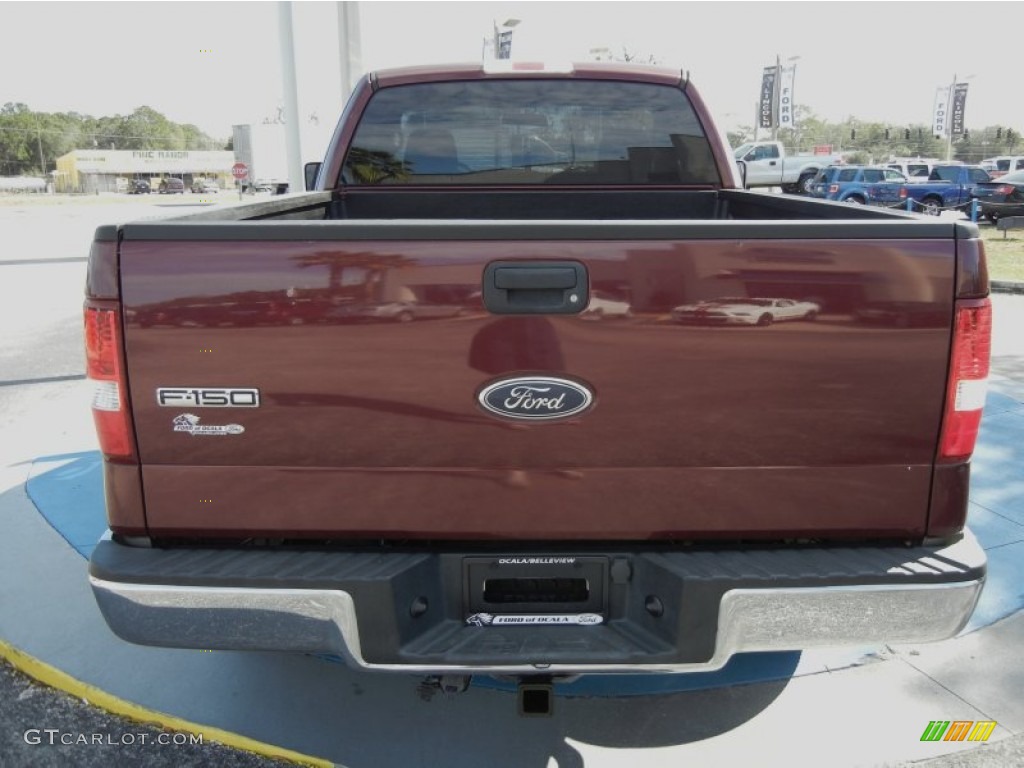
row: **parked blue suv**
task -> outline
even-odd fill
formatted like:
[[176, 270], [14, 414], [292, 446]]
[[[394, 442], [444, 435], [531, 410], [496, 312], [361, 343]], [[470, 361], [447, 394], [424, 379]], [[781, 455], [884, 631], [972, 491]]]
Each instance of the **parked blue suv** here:
[[811, 196], [855, 204], [894, 205], [900, 203], [900, 189], [907, 181], [906, 177], [900, 172], [890, 168], [879, 166], [834, 165], [826, 167], [819, 172], [812, 185]]

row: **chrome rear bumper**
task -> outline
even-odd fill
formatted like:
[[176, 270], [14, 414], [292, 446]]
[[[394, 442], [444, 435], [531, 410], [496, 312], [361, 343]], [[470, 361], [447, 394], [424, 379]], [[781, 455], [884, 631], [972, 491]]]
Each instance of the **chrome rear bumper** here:
[[[610, 582], [608, 607], [599, 626], [467, 626], [459, 597], [462, 555], [135, 549], [104, 539], [93, 558], [90, 580], [103, 616], [118, 636], [138, 644], [188, 648], [274, 650], [338, 654], [357, 667], [412, 672], [569, 673], [643, 671], [703, 671], [721, 668], [735, 652], [797, 650], [815, 647], [937, 641], [954, 635], [968, 622], [984, 583], [985, 555], [968, 531], [960, 541], [944, 547], [609, 553], [609, 562], [627, 562]], [[649, 610], [651, 596], [656, 596], [662, 612]], [[419, 615], [409, 607], [427, 605]]]

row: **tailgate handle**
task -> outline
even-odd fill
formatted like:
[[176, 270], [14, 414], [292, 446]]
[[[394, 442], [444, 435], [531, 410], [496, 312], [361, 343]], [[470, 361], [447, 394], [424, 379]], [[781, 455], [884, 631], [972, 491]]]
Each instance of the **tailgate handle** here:
[[581, 312], [587, 305], [589, 298], [589, 281], [586, 268], [582, 263], [571, 261], [499, 261], [488, 264], [484, 269], [482, 293], [484, 306], [493, 314], [575, 314]]
[[574, 288], [577, 283], [577, 277], [575, 271], [569, 268], [533, 267], [503, 267], [495, 270], [495, 284], [498, 289], [519, 290], [537, 290]]

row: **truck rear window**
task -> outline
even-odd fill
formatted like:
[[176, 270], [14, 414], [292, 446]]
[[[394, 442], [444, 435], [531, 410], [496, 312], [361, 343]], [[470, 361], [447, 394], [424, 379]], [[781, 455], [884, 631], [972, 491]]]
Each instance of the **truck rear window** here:
[[721, 183], [708, 140], [684, 92], [677, 88], [641, 83], [565, 80], [495, 80], [415, 84], [378, 90], [366, 108], [343, 166], [343, 182], [352, 185], [394, 185], [427, 184], [456, 185], [535, 184], [717, 185]]

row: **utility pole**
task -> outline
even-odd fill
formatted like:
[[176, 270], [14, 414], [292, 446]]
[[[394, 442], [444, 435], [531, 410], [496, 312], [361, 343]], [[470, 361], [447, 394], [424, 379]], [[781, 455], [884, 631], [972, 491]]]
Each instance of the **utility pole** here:
[[301, 145], [298, 104], [292, 11], [292, 2], [278, 2], [278, 19], [280, 52], [284, 99], [284, 114], [287, 166], [290, 191], [297, 192], [304, 190], [304, 176], [301, 155]]
[[775, 78], [773, 86], [773, 94], [772, 98], [774, 107], [774, 117], [771, 136], [773, 141], [777, 140], [778, 136], [779, 113], [778, 115], [781, 74], [781, 57], [777, 53], [776, 62], [776, 68]]
[[42, 147], [41, 142], [41, 129], [37, 121], [37, 142], [40, 164], [41, 173], [45, 176], [46, 170]]
[[956, 74], [954, 74], [952, 82], [947, 93], [946, 107], [947, 115], [946, 125], [947, 135], [947, 144], [946, 161], [949, 162], [952, 158], [952, 141], [953, 137], [952, 124], [951, 107], [953, 95], [955, 89], [957, 78]]
[[361, 51], [361, 35], [358, 3], [350, 1], [337, 2], [339, 57], [339, 67], [341, 80], [342, 104], [347, 103], [352, 91], [355, 80], [362, 74]]

